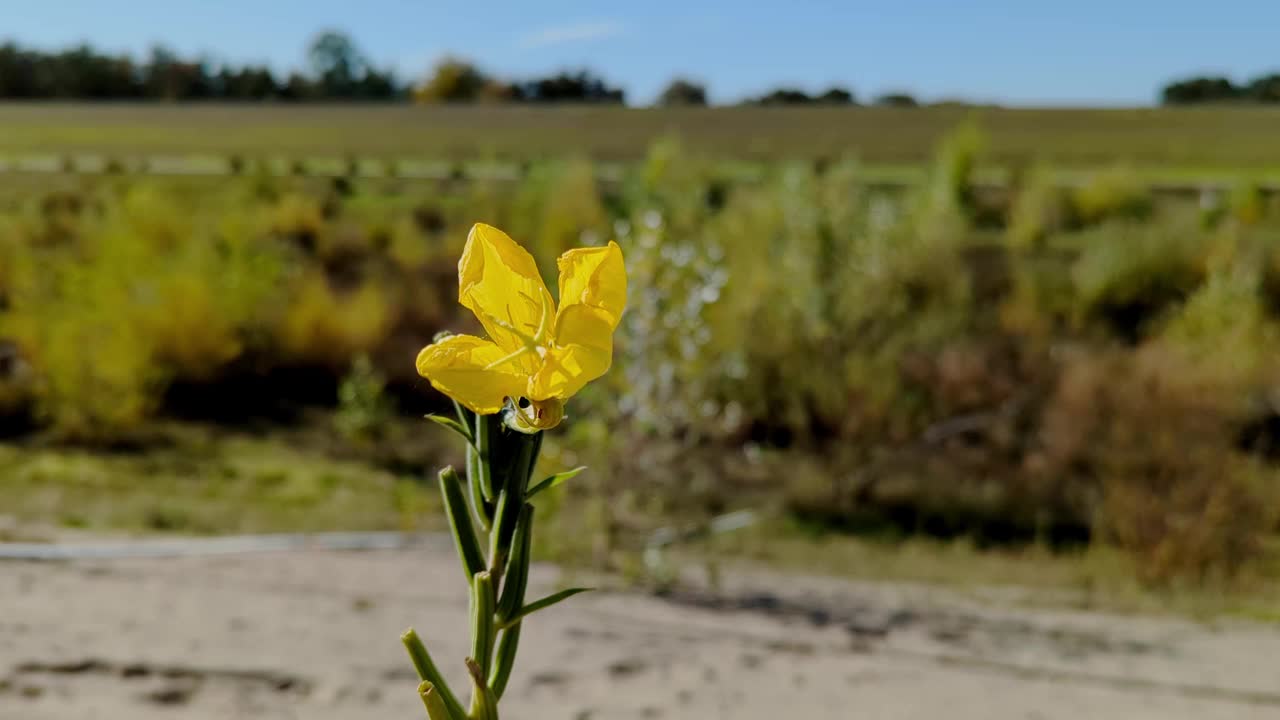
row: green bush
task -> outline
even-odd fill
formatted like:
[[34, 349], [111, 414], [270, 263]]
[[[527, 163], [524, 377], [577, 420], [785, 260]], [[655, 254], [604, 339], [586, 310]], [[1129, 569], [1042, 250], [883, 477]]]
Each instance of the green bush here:
[[1211, 239], [1190, 223], [1168, 223], [1156, 226], [1119, 221], [1087, 231], [1073, 240], [1080, 253], [1071, 270], [1076, 296], [1076, 321], [1079, 326], [1096, 327], [1131, 342], [1143, 337], [1162, 316], [1187, 298], [1203, 282]]
[[394, 413], [394, 408], [385, 393], [386, 379], [371, 363], [367, 354], [360, 354], [355, 359], [348, 374], [343, 378], [338, 390], [338, 407], [334, 418], [337, 428], [347, 439], [358, 442], [377, 439]]
[[1083, 185], [1070, 192], [1070, 208], [1074, 222], [1082, 226], [1088, 227], [1109, 219], [1121, 219], [1142, 220], [1148, 218], [1153, 210], [1151, 194], [1141, 177], [1130, 168], [1119, 166], [1092, 175]]
[[1006, 238], [1010, 246], [1017, 249], [1026, 249], [1041, 246], [1052, 235], [1069, 226], [1071, 209], [1069, 193], [1059, 186], [1051, 170], [1043, 166], [1038, 166], [1031, 171], [1021, 186], [1016, 188], [1006, 231]]

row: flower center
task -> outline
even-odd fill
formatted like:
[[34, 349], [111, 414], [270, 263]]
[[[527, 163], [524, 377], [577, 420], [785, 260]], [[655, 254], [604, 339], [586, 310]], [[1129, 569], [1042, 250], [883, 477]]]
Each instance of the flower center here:
[[514, 323], [501, 320], [491, 315], [486, 316], [494, 325], [503, 329], [510, 333], [522, 343], [522, 347], [518, 348], [507, 355], [492, 362], [485, 367], [486, 370], [494, 369], [510, 362], [531, 352], [541, 358], [546, 356], [550, 342], [551, 329], [554, 322], [554, 307], [545, 293], [536, 299], [522, 293], [520, 294], [531, 302], [536, 302], [539, 307], [540, 321], [535, 333], [531, 335], [515, 327]]

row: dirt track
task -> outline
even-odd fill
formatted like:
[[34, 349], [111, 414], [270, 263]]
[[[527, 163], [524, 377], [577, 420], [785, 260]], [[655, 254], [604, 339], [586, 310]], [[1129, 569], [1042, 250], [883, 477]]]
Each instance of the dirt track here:
[[[1230, 623], [1212, 627], [1179, 621], [1032, 611], [973, 601], [925, 588], [749, 573], [733, 575], [719, 596], [696, 593], [663, 599], [632, 594], [599, 593], [576, 598], [529, 620], [503, 720], [654, 718], [734, 719], [817, 718], [1124, 718], [1280, 718], [1280, 628]], [[447, 548], [360, 553], [320, 552], [193, 558], [0, 563], [0, 718], [18, 720], [281, 718], [351, 720], [425, 717], [414, 695], [415, 679], [397, 637], [408, 624], [420, 629], [440, 664], [457, 671], [465, 651], [465, 606], [456, 559]], [[533, 593], [553, 588], [555, 569], [538, 567]]]

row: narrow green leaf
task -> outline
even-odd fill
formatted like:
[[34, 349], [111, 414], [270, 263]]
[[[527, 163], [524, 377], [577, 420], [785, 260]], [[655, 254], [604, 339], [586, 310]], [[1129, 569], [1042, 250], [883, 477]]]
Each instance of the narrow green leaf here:
[[546, 478], [529, 489], [526, 494], [526, 500], [530, 499], [542, 491], [555, 487], [571, 479], [588, 468], [585, 466], [580, 466], [573, 469], [559, 473]]
[[431, 683], [448, 709], [451, 716], [455, 718], [466, 718], [467, 715], [457, 698], [450, 689], [447, 683], [432, 659], [429, 653], [414, 629], [410, 628], [402, 634], [401, 639], [408, 652], [421, 680]]
[[504, 627], [509, 627], [531, 614], [549, 607], [577, 594], [594, 590], [594, 588], [571, 588], [553, 594], [524, 606], [514, 616], [503, 623]]
[[466, 578], [470, 580], [478, 573], [485, 569], [485, 560], [471, 520], [471, 513], [461, 486], [461, 481], [454, 469], [450, 465], [439, 472], [439, 481], [447, 517]]
[[521, 629], [521, 623], [516, 624], [503, 630], [497, 643], [494, 666], [490, 674], [488, 683], [496, 699], [501, 699], [510, 678], [518, 648]]
[[511, 554], [513, 540], [522, 504], [516, 496], [504, 492], [498, 498], [489, 539], [489, 568], [500, 581], [505, 577]]
[[444, 416], [432, 414], [427, 414], [425, 419], [450, 430], [462, 437], [468, 445], [472, 444], [472, 439], [471, 434], [465, 426], [456, 419]]
[[462, 405], [454, 399], [453, 404], [459, 423], [468, 430], [468, 437], [473, 436], [473, 432], [475, 413]]
[[471, 499], [471, 505], [476, 523], [482, 533], [489, 533], [492, 524], [494, 507], [486, 500], [480, 487], [479, 472], [479, 452], [473, 447], [467, 448], [467, 461], [466, 465], [468, 492]]
[[495, 461], [493, 450], [494, 439], [493, 424], [490, 419], [492, 416], [477, 415], [474, 446], [477, 452], [477, 460], [475, 464], [476, 476], [475, 480], [478, 484], [482, 492], [484, 500], [488, 502], [494, 502], [496, 495], [493, 479], [493, 465]]

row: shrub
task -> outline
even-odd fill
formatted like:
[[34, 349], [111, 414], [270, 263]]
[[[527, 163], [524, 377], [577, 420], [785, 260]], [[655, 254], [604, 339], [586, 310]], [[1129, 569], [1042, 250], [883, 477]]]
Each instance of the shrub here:
[[376, 439], [393, 413], [394, 409], [385, 394], [386, 379], [371, 363], [367, 354], [359, 354], [338, 388], [338, 409], [334, 419], [337, 429], [347, 438], [354, 441], [364, 441]]
[[1236, 449], [1233, 438], [1240, 409], [1232, 400], [1240, 394], [1235, 378], [1204, 369], [1176, 349], [1156, 342], [1134, 354], [1084, 358], [1069, 364], [1045, 418], [1046, 474], [1062, 473], [1079, 478], [1081, 471], [1096, 476], [1099, 507], [1096, 529], [1100, 538], [1116, 544], [1136, 557], [1138, 575], [1152, 583], [1187, 578], [1197, 581], [1232, 577], [1260, 555], [1263, 538], [1273, 524], [1275, 474]]
[[1119, 166], [1092, 175], [1083, 185], [1070, 192], [1070, 208], [1074, 222], [1085, 227], [1091, 226], [1113, 218], [1141, 220], [1150, 216], [1153, 206], [1150, 192], [1140, 176], [1130, 168]]
[[251, 244], [229, 224], [216, 234], [196, 225], [182, 210], [190, 201], [148, 185], [138, 185], [105, 200], [102, 213], [81, 221], [67, 244], [46, 248], [11, 245], [7, 264], [13, 273], [9, 307], [2, 321], [7, 334], [14, 338], [35, 371], [37, 408], [61, 434], [85, 440], [106, 440], [135, 431], [156, 408], [165, 385], [173, 379], [207, 380], [242, 351], [244, 337], [277, 283], [279, 266], [274, 256]]
[[937, 149], [932, 166], [928, 188], [929, 196], [927, 201], [930, 206], [941, 209], [954, 210], [969, 213], [974, 209], [975, 199], [973, 188], [974, 173], [979, 158], [986, 145], [985, 138], [975, 121], [970, 120], [944, 136]]
[[292, 240], [305, 250], [314, 251], [318, 246], [320, 237], [325, 225], [324, 215], [319, 201], [313, 197], [294, 192], [283, 195], [272, 209], [271, 228], [275, 234]]
[[1161, 316], [1192, 293], [1203, 280], [1209, 247], [1208, 238], [1192, 224], [1166, 225], [1156, 227], [1116, 221], [1083, 234], [1075, 242], [1081, 253], [1071, 270], [1076, 296], [1076, 321], [1078, 326], [1096, 325], [1128, 342], [1137, 342]]
[[1251, 182], [1243, 182], [1235, 185], [1232, 190], [1227, 203], [1229, 215], [1237, 222], [1246, 226], [1258, 225], [1264, 218], [1267, 211], [1265, 196], [1257, 183]]
[[1011, 208], [1006, 233], [1006, 239], [1011, 247], [1019, 249], [1033, 248], [1043, 245], [1049, 236], [1060, 231], [1068, 225], [1070, 218], [1070, 209], [1068, 193], [1058, 186], [1051, 170], [1045, 167], [1037, 167], [1032, 170], [1024, 183], [1017, 189]]
[[45, 253], [38, 259], [29, 256], [24, 262], [43, 266], [43, 272], [25, 271], [25, 281], [15, 287], [2, 325], [7, 336], [13, 337], [35, 371], [35, 395], [38, 412], [65, 438], [79, 440], [110, 440], [136, 431], [156, 406], [162, 373], [154, 361], [146, 333], [136, 320], [135, 289], [130, 282], [135, 265], [128, 256], [130, 248], [104, 243], [77, 262]]
[[396, 319], [396, 308], [388, 292], [373, 282], [363, 284], [354, 290], [346, 293], [335, 292], [321, 272], [309, 271], [293, 287], [291, 301], [284, 309], [275, 332], [283, 362], [289, 364], [340, 367], [358, 354], [371, 352], [386, 338]]
[[[514, 230], [545, 271], [554, 272], [556, 258], [566, 250], [586, 244], [599, 243], [607, 236], [609, 220], [597, 190], [594, 163], [580, 158], [563, 163], [550, 164], [540, 169], [521, 190], [514, 213]], [[553, 285], [556, 277], [548, 276], [546, 280]]]

